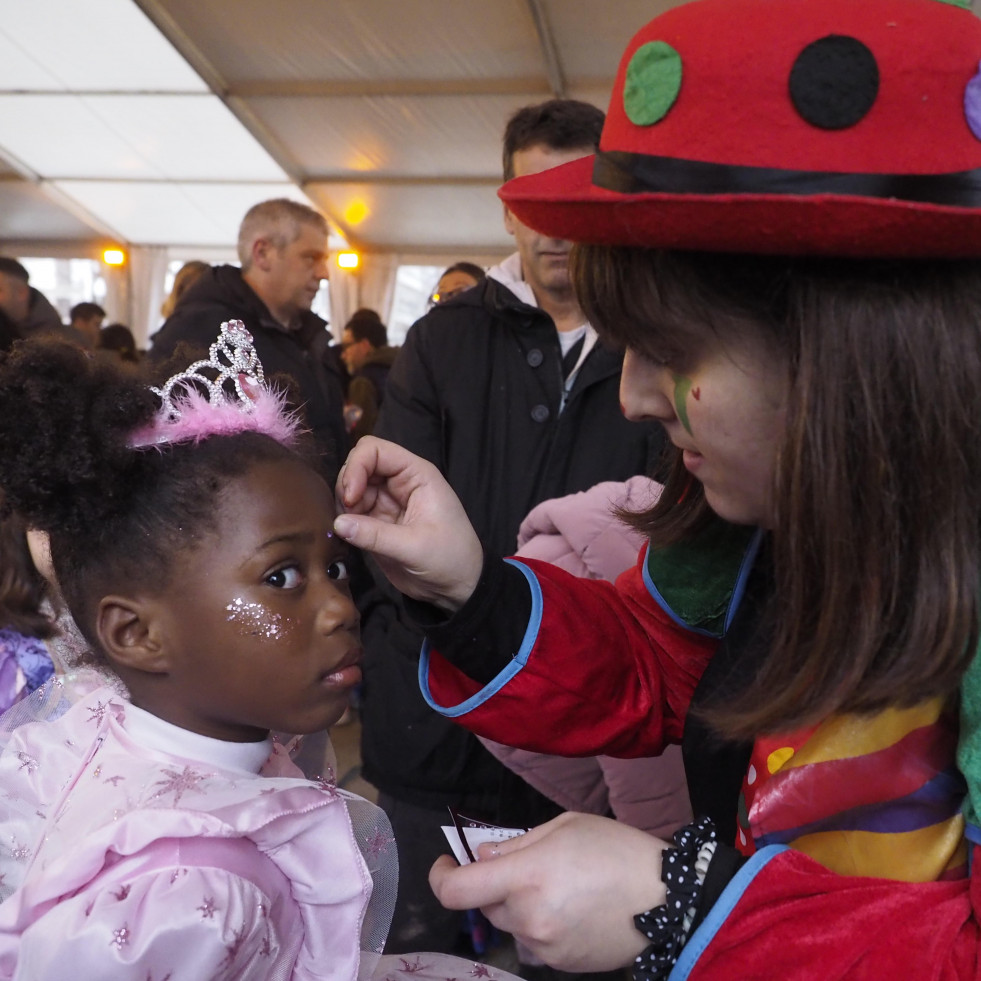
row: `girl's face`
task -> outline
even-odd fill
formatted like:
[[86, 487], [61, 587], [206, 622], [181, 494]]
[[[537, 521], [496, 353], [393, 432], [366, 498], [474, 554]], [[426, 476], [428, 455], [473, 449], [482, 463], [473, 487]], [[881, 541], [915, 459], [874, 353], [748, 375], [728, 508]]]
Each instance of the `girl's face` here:
[[682, 365], [659, 364], [630, 348], [625, 354], [620, 392], [624, 414], [631, 420], [657, 419], [663, 424], [669, 438], [683, 453], [684, 466], [703, 486], [707, 503], [719, 516], [734, 523], [773, 527], [773, 488], [777, 451], [784, 435], [788, 384], [786, 365], [758, 340], [744, 340], [724, 346], [720, 343], [706, 345], [705, 350]]
[[220, 493], [213, 533], [177, 558], [169, 586], [157, 599], [159, 623], [167, 657], [167, 676], [152, 704], [141, 702], [139, 685], [132, 691], [135, 703], [188, 730], [228, 741], [258, 741], [270, 730], [298, 733], [314, 732], [334, 723], [346, 707], [351, 690], [360, 680], [359, 616], [349, 593], [345, 543], [332, 535], [335, 503], [326, 483], [299, 460], [257, 464], [244, 476], [232, 480]]

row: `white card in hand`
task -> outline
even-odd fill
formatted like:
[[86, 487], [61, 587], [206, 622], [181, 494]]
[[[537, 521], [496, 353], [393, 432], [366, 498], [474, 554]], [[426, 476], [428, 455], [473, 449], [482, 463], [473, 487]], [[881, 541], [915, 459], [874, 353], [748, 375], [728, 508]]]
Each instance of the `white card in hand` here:
[[455, 857], [462, 866], [475, 861], [478, 846], [485, 842], [498, 842], [508, 840], [525, 834], [528, 829], [505, 828], [467, 818], [450, 809], [454, 822], [454, 826], [446, 826], [442, 828]]

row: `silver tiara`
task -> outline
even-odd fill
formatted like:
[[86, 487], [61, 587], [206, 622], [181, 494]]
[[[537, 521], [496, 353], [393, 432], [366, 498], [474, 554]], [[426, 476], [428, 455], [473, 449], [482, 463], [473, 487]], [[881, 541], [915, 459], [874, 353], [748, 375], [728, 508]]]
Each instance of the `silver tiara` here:
[[[152, 391], [159, 395], [166, 418], [172, 421], [180, 419], [182, 414], [181, 395], [189, 389], [206, 390], [211, 404], [215, 406], [225, 404], [229, 395], [224, 384], [231, 382], [241, 403], [240, 410], [249, 411], [253, 409], [258, 389], [264, 382], [264, 372], [253, 344], [253, 337], [241, 320], [232, 320], [221, 323], [219, 338], [209, 346], [209, 359], [193, 362], [187, 369], [169, 378], [160, 389], [151, 386]], [[217, 373], [213, 379], [206, 372]]]

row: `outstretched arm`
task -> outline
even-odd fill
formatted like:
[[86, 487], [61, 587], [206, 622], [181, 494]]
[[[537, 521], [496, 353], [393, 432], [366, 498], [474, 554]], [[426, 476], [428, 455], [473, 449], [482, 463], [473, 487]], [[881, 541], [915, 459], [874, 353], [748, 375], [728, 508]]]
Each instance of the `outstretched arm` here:
[[482, 547], [459, 500], [435, 466], [392, 442], [365, 436], [351, 452], [338, 478], [337, 495], [346, 512], [335, 521], [335, 531], [349, 543], [372, 553], [382, 571], [397, 589], [414, 599], [430, 602], [451, 613], [460, 608], [473, 592], [480, 576], [483, 560]]

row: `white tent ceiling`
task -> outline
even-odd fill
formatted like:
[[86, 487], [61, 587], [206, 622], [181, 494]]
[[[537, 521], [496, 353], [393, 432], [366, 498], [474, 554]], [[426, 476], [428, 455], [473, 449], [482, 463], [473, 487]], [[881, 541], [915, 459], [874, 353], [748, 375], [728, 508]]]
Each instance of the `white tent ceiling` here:
[[495, 191], [500, 182], [500, 134], [513, 109], [556, 95], [585, 99], [605, 108], [621, 51], [636, 29], [675, 0], [284, 0], [35, 0], [5, 4], [0, 27], [0, 243], [112, 239], [136, 245], [229, 248], [242, 213], [255, 201], [282, 194], [312, 201], [350, 243], [366, 250], [413, 254], [493, 254], [509, 247]]

